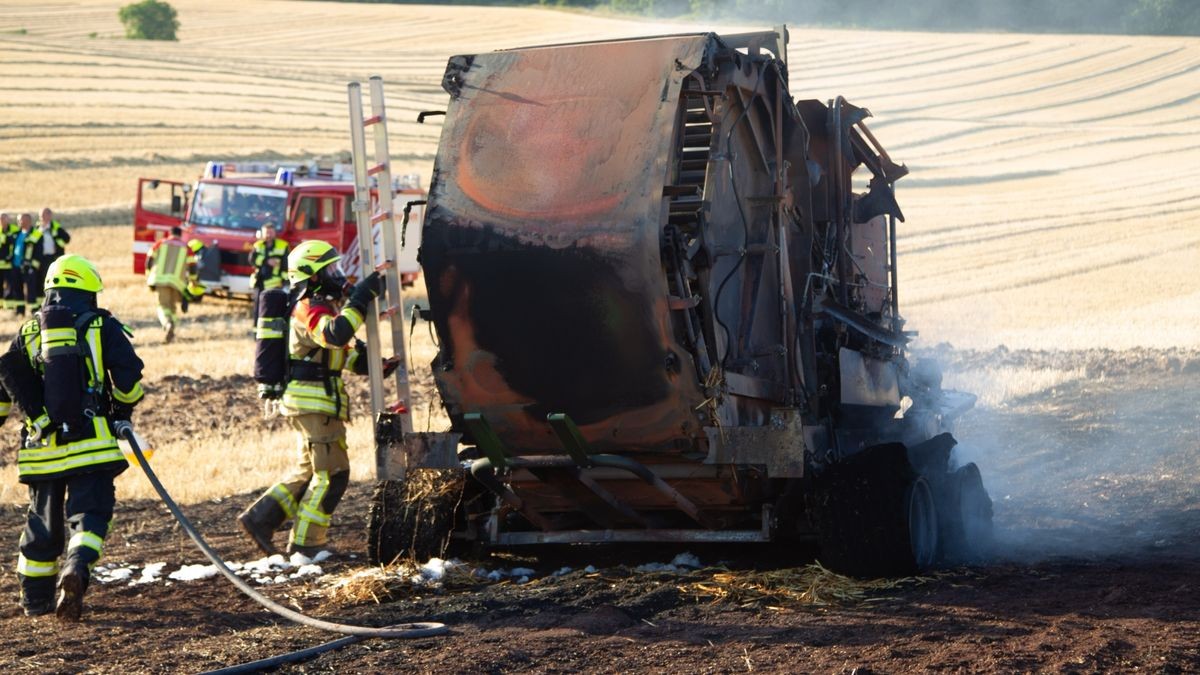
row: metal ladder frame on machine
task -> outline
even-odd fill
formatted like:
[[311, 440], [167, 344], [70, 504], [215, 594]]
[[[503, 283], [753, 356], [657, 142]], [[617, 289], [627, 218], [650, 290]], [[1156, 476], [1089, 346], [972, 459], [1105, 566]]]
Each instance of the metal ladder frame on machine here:
[[[401, 279], [395, 265], [398, 258], [395, 211], [393, 201], [395, 187], [392, 179], [382, 78], [376, 75], [369, 78], [371, 117], [364, 117], [360, 82], [350, 82], [348, 88], [355, 194], [352, 206], [356, 221], [361, 268], [360, 279], [379, 269], [387, 282], [379, 300], [385, 301], [385, 309], [376, 313], [377, 301], [367, 308], [365, 320], [372, 417], [376, 426], [376, 474], [378, 480], [404, 477], [390, 475], [387, 442], [381, 442], [379, 429], [386, 427], [402, 437], [412, 433], [408, 353], [404, 329], [404, 310]], [[391, 331], [393, 347], [400, 362], [394, 373], [398, 404], [391, 407], [386, 405], [379, 327], [379, 319], [387, 319]], [[375, 261], [374, 226], [381, 225], [384, 261]], [[368, 126], [372, 131], [374, 162], [369, 167], [366, 146], [366, 133]], [[371, 177], [375, 177], [378, 209], [371, 213]]]

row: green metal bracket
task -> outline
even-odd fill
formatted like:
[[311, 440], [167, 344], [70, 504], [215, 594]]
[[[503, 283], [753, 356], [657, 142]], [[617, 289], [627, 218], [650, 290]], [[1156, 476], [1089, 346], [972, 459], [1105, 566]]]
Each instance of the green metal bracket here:
[[586, 442], [575, 423], [566, 414], [558, 413], [552, 413], [547, 416], [548, 421], [564, 448], [574, 461], [581, 466], [592, 466]]
[[464, 421], [477, 445], [489, 459], [494, 469], [498, 471], [507, 467], [507, 454], [502, 443], [490, 425], [480, 413], [466, 413], [464, 417]]

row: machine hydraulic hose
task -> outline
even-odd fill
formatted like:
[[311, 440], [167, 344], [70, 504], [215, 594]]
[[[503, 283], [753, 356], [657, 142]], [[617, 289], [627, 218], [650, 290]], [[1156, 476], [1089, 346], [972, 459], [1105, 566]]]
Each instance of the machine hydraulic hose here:
[[220, 556], [207, 544], [163, 486], [149, 465], [130, 427], [124, 424], [118, 431], [118, 435], [128, 442], [134, 456], [157, 493], [184, 530], [196, 545], [226, 578], [243, 593], [273, 613], [296, 623], [318, 629], [357, 637], [400, 638], [419, 638], [443, 635], [450, 631], [444, 624], [431, 622], [417, 622], [380, 628], [343, 624], [309, 617], [279, 604], [259, 592], [231, 571]]

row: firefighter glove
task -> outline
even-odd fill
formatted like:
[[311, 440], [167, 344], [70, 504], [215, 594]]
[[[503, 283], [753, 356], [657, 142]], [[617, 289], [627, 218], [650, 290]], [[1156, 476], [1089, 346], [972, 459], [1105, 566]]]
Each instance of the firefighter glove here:
[[360, 307], [365, 309], [380, 293], [382, 283], [382, 279], [378, 272], [373, 272], [353, 286], [349, 294], [348, 301], [349, 305]]
[[110, 417], [114, 422], [114, 424], [119, 421], [124, 421], [128, 422], [132, 416], [133, 409], [131, 405], [115, 402], [111, 406]]

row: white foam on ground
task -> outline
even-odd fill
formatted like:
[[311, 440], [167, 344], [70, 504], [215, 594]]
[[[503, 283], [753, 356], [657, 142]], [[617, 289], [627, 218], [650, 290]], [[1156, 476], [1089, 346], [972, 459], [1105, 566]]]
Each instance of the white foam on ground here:
[[647, 563], [639, 565], [634, 568], [634, 572], [647, 573], [654, 573], [667, 572], [674, 573], [687, 572], [695, 569], [699, 569], [703, 566], [697, 557], [689, 552], [683, 552], [674, 557], [670, 563]]
[[[316, 563], [329, 559], [332, 554], [327, 551], [322, 551], [311, 558], [297, 553], [288, 558], [278, 554], [247, 562], [227, 561], [225, 565], [237, 575], [247, 577], [260, 584], [276, 584], [303, 577], [324, 575], [322, 567]], [[154, 562], [141, 567], [140, 575], [136, 577], [138, 565], [97, 565], [93, 570], [93, 579], [104, 584], [126, 582], [130, 585], [154, 583], [162, 580], [169, 585], [172, 581], [191, 582], [202, 581], [216, 576], [220, 573], [215, 564], [186, 564], [166, 575], [167, 581], [162, 579], [167, 563], [163, 562]]]
[[180, 569], [170, 573], [167, 578], [178, 581], [194, 581], [211, 578], [219, 574], [218, 568], [214, 565], [205, 565], [196, 564], [192, 565], [184, 565]]
[[135, 585], [153, 583], [161, 577], [163, 569], [166, 567], [167, 562], [156, 562], [145, 565], [141, 572], [141, 576], [137, 579], [132, 581], [129, 585]]

